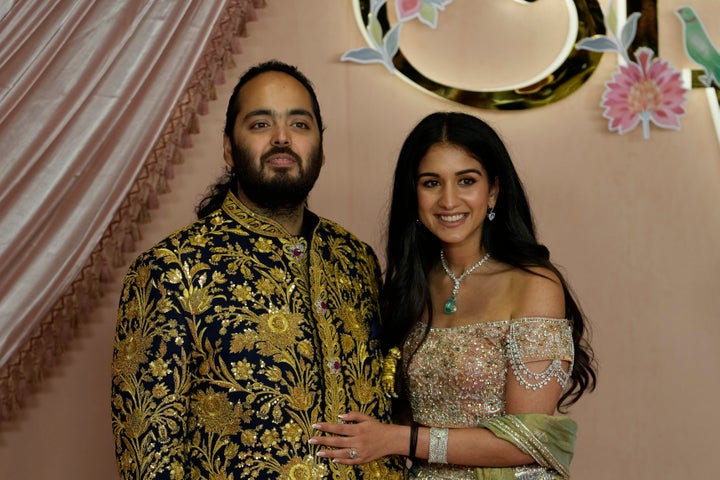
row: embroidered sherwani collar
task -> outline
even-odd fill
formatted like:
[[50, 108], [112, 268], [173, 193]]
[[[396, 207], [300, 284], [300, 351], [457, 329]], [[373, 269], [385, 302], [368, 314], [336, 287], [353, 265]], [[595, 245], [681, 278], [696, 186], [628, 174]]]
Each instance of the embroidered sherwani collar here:
[[[248, 230], [256, 234], [293, 240], [299, 237], [290, 234], [284, 227], [274, 220], [268, 217], [253, 211], [235, 196], [232, 192], [228, 192], [221, 208], [231, 217]], [[318, 222], [317, 216], [305, 208], [304, 213], [306, 223], [310, 222], [312, 231]]]
[[319, 217], [307, 209], [304, 210], [304, 222], [303, 229], [304, 235], [291, 235], [284, 227], [274, 220], [253, 211], [230, 191], [222, 204], [222, 210], [241, 226], [241, 228], [260, 236], [278, 239], [286, 256], [295, 261], [302, 261], [306, 259], [313, 232], [319, 223]]

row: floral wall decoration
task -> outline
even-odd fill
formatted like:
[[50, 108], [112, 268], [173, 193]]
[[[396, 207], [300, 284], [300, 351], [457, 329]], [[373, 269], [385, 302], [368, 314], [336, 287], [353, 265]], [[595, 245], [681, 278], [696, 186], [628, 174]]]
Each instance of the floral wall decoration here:
[[653, 49], [645, 46], [637, 48], [634, 53], [634, 62], [627, 51], [634, 42], [641, 13], [635, 12], [630, 15], [625, 22], [620, 22], [615, 8], [615, 0], [610, 0], [605, 17], [607, 35], [598, 35], [583, 39], [577, 44], [576, 48], [600, 52], [615, 52], [621, 56], [618, 69], [606, 84], [606, 89], [602, 96], [601, 106], [605, 109], [603, 116], [609, 120], [609, 130], [624, 134], [633, 130], [641, 123], [644, 139], [650, 139], [650, 123], [662, 128], [680, 130], [680, 117], [684, 115], [687, 92], [683, 85], [681, 74], [665, 60], [655, 56]]
[[[387, 71], [401, 77], [421, 89], [434, 95], [477, 108], [512, 110], [535, 108], [557, 101], [577, 90], [594, 72], [602, 56], [601, 52], [583, 51], [573, 48], [579, 39], [604, 32], [602, 12], [598, 0], [562, 0], [568, 12], [567, 40], [557, 57], [546, 69], [522, 84], [497, 89], [481, 90], [471, 90], [440, 82], [419, 71], [404, 55], [400, 46], [401, 32], [405, 24], [416, 20], [433, 29], [437, 29], [441, 22], [441, 13], [456, 6], [449, 0], [352, 0], [358, 24], [369, 46], [346, 51], [341, 57], [342, 61], [354, 62], [364, 64], [382, 64]], [[388, 10], [394, 5], [395, 21], [392, 26], [388, 18]], [[533, 2], [516, 1], [520, 8], [532, 8]], [[458, 3], [458, 8], [468, 6]]]
[[[415, 20], [434, 30], [446, 26], [441, 16], [450, 9], [468, 6], [451, 0], [353, 0], [355, 15], [368, 46], [346, 51], [341, 57], [341, 61], [383, 65], [387, 71], [432, 94], [455, 102], [483, 109], [519, 110], [544, 106], [562, 99], [581, 88], [594, 72], [604, 53], [615, 53], [618, 57], [618, 68], [605, 85], [601, 105], [611, 133], [627, 134], [641, 125], [644, 138], [649, 140], [652, 124], [659, 128], [679, 130], [681, 118], [685, 115], [689, 88], [705, 88], [719, 142], [720, 138], [720, 53], [695, 11], [689, 6], [678, 7], [674, 12], [683, 29], [681, 41], [687, 55], [700, 69], [679, 71], [659, 54], [658, 36], [657, 0], [609, 0], [603, 10], [597, 0], [563, 0], [570, 17], [567, 38], [567, 47], [547, 69], [526, 83], [493, 90], [469, 90], [432, 79], [413, 65], [403, 53], [400, 42], [403, 25]], [[543, 2], [522, 2], [515, 0], [526, 9]], [[391, 23], [389, 10], [395, 13]], [[478, 69], [485, 68], [479, 60]]]
[[372, 47], [363, 47], [346, 52], [342, 55], [341, 60], [362, 63], [381, 63], [392, 73], [394, 73], [393, 57], [398, 53], [400, 31], [404, 23], [416, 18], [433, 29], [437, 29], [438, 11], [443, 9], [453, 0], [399, 0], [395, 1], [396, 12], [399, 22], [385, 33], [379, 19], [380, 9], [386, 5], [387, 0], [371, 0], [366, 31]]

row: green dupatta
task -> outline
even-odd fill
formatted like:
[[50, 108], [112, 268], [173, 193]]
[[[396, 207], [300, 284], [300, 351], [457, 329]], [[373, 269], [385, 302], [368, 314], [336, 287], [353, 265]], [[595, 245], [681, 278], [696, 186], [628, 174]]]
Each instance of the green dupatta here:
[[[488, 429], [499, 438], [508, 441], [533, 458], [537, 464], [548, 470], [549, 478], [560, 480], [569, 479], [569, 466], [572, 458], [577, 428], [577, 424], [568, 417], [537, 414], [518, 414], [491, 418], [481, 423], [478, 427]], [[516, 467], [492, 468], [483, 467], [476, 469], [476, 480], [515, 480]]]

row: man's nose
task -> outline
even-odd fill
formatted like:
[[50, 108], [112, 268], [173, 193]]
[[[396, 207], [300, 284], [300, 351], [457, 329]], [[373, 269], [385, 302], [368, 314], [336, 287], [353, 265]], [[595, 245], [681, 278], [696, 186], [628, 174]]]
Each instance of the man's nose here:
[[273, 137], [272, 141], [273, 145], [280, 146], [290, 146], [290, 137], [285, 127], [283, 126], [277, 126], [273, 133]]

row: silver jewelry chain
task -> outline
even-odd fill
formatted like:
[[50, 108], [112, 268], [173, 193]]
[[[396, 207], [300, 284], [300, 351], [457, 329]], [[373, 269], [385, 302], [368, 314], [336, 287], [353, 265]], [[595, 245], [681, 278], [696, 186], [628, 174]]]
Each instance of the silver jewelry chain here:
[[461, 274], [460, 277], [456, 277], [449, 267], [446, 260], [443, 250], [441, 248], [440, 255], [441, 263], [444, 270], [449, 277], [453, 280], [454, 284], [451, 297], [456, 297], [459, 291], [461, 281], [468, 275], [481, 266], [490, 258], [490, 253], [486, 253], [479, 261], [470, 267]]

